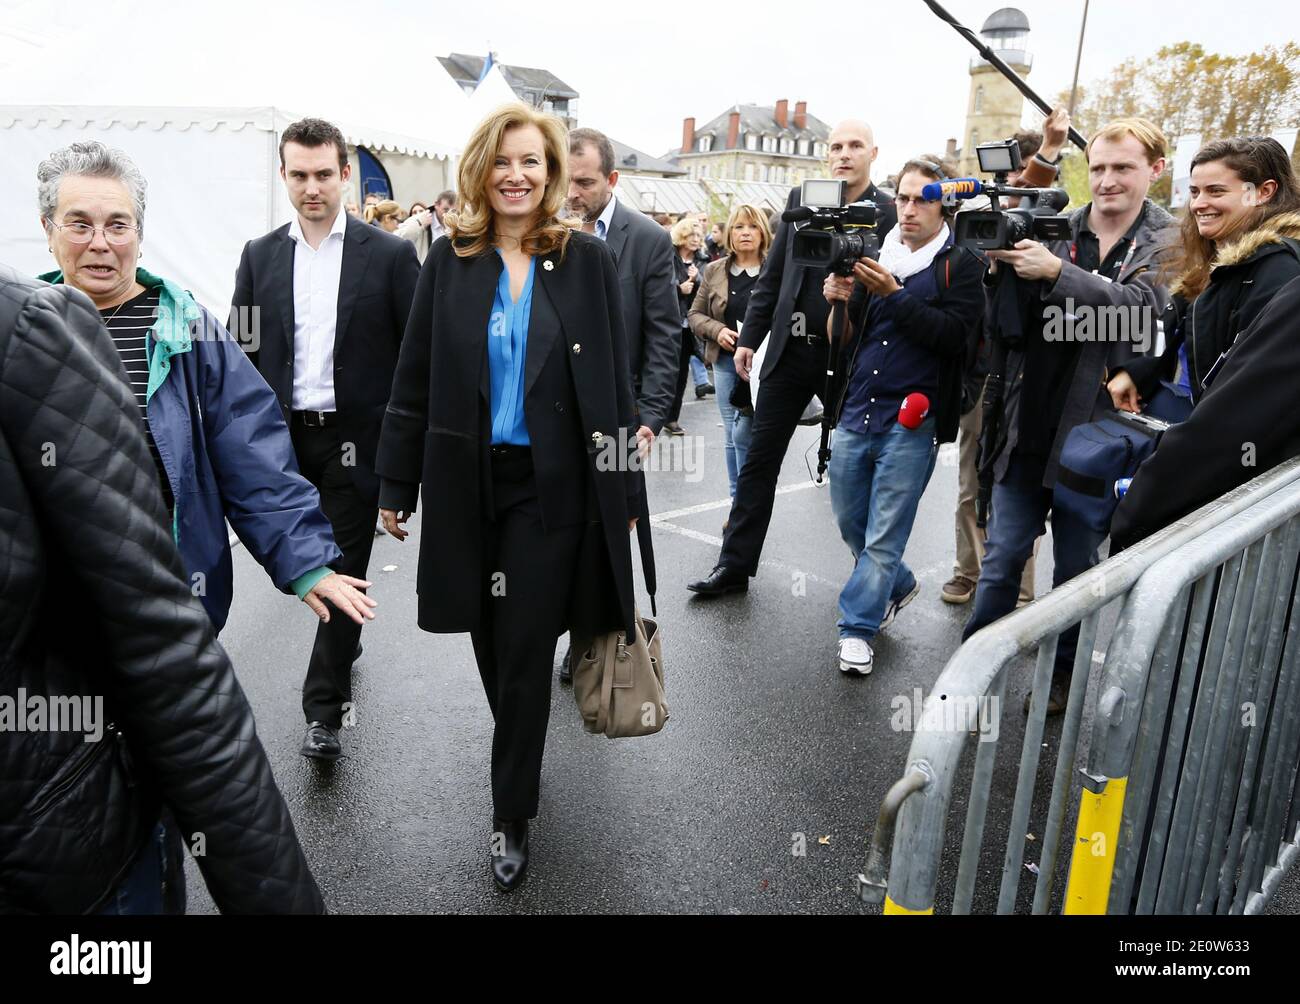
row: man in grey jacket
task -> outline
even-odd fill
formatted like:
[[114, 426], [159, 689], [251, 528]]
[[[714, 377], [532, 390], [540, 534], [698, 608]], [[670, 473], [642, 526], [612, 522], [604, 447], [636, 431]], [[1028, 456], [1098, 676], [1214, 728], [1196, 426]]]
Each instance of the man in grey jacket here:
[[[568, 210], [583, 220], [582, 229], [606, 242], [614, 254], [622, 299], [622, 310], [638, 427], [638, 448], [643, 457], [664, 425], [675, 402], [681, 340], [681, 318], [678, 306], [673, 247], [667, 232], [647, 216], [622, 204], [613, 192], [618, 180], [612, 144], [604, 134], [588, 127], [570, 131]], [[648, 589], [654, 593], [654, 576], [647, 494], [643, 492], [637, 531]], [[561, 681], [571, 680], [571, 652], [566, 651], [560, 670]]]
[[[1069, 432], [1111, 407], [1103, 388], [1109, 366], [1154, 349], [1156, 322], [1169, 296], [1157, 277], [1163, 251], [1176, 240], [1171, 217], [1147, 198], [1149, 187], [1165, 168], [1166, 140], [1154, 124], [1137, 118], [1111, 122], [1092, 136], [1087, 151], [1092, 201], [1070, 216], [1071, 240], [1044, 245], [1027, 239], [1009, 251], [991, 251], [988, 332], [1009, 343], [997, 441], [984, 443], [983, 461], [994, 463], [994, 484], [988, 538], [973, 611], [963, 639], [1015, 609], [1022, 571], [1050, 511], [1052, 518], [1055, 587], [1095, 565], [1103, 535], [1051, 506], [1061, 448]], [[1077, 643], [1077, 629], [1061, 635], [1047, 712], [1063, 712]], [[1021, 294], [1017, 301], [998, 290], [997, 270], [1013, 269]], [[1023, 327], [1014, 341], [1008, 337], [1008, 327]]]
[[672, 258], [674, 251], [667, 233], [647, 216], [622, 204], [613, 193], [618, 180], [612, 145], [604, 133], [584, 128], [570, 131], [569, 182], [569, 210], [583, 219], [583, 230], [605, 240], [615, 257], [623, 301], [623, 313], [634, 394], [639, 412], [639, 441], [647, 449], [666, 421], [675, 398], [680, 349], [681, 325]]

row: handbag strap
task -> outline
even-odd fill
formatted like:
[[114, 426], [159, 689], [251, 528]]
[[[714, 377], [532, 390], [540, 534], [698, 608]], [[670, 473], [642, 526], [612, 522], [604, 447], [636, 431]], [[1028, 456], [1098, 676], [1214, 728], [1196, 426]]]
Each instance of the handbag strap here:
[[612, 703], [612, 690], [615, 662], [619, 645], [606, 643], [605, 648], [601, 679], [601, 695], [597, 710], [596, 733], [605, 733], [608, 723], [608, 716]]
[[647, 497], [643, 489], [640, 497], [643, 501], [636, 529], [639, 549], [646, 586], [650, 599], [652, 616], [657, 616], [655, 596], [657, 582]]

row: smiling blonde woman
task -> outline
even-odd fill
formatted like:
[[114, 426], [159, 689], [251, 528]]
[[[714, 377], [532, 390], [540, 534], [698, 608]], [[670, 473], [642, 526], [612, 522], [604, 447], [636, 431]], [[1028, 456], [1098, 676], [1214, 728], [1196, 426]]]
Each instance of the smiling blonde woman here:
[[[458, 174], [459, 210], [447, 215], [448, 234], [434, 242], [420, 276], [384, 423], [378, 455], [381, 516], [387, 530], [400, 541], [421, 493], [424, 508], [417, 579], [419, 627], [430, 632], [469, 633], [495, 725], [492, 744], [493, 840], [489, 863], [496, 884], [507, 891], [523, 880], [528, 862], [528, 825], [538, 812], [541, 765], [549, 713], [552, 665], [558, 636], [568, 630], [582, 637], [635, 628], [629, 526], [643, 487], [635, 459], [635, 420], [617, 274], [610, 249], [559, 218], [567, 190], [567, 140], [562, 122], [519, 103], [498, 108], [475, 129], [462, 155]], [[618, 464], [597, 463], [611, 441], [626, 447]]]

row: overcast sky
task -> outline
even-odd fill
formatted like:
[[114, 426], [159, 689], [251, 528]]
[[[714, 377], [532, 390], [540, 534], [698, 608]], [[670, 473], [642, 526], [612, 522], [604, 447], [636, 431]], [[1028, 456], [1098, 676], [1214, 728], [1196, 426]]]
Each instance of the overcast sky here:
[[[831, 124], [844, 117], [865, 117], [874, 125], [881, 154], [875, 174], [881, 178], [917, 151], [941, 151], [947, 137], [961, 137], [973, 49], [919, 0], [779, 3], [735, 2], [519, 5], [494, 2], [367, 1], [227, 0], [217, 3], [164, 3], [159, 0], [63, 0], [0, 0], [0, 103], [278, 105], [305, 113], [332, 108], [372, 118], [374, 126], [453, 143], [443, 132], [427, 74], [441, 72], [433, 58], [454, 51], [482, 54], [491, 46], [503, 62], [548, 68], [580, 93], [577, 118], [657, 157], [679, 144], [684, 116], [703, 122], [734, 104], [806, 100], [811, 113]], [[1126, 57], [1145, 57], [1164, 44], [1190, 39], [1222, 53], [1237, 53], [1300, 37], [1300, 7], [1275, 0], [1152, 2], [1145, 0], [1093, 0], [1080, 80], [1095, 80]], [[1030, 19], [1031, 84], [1049, 99], [1070, 84], [1083, 0], [1026, 0], [1018, 5]], [[947, 9], [975, 30], [998, 5], [981, 0], [948, 0]], [[126, 48], [123, 62], [95, 58]], [[85, 55], [76, 69], [67, 69], [71, 52]]]

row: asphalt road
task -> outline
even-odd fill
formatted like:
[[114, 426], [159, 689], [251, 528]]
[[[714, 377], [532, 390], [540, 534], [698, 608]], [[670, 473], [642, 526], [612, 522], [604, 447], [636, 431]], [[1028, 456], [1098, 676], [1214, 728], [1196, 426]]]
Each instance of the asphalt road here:
[[[486, 866], [492, 807], [488, 777], [491, 723], [467, 636], [431, 635], [416, 629], [415, 582], [419, 517], [407, 542], [377, 539], [370, 569], [380, 617], [363, 631], [364, 655], [353, 671], [357, 724], [344, 732], [345, 757], [330, 768], [301, 758], [301, 684], [316, 623], [305, 606], [279, 593], [241, 547], [235, 551], [235, 602], [222, 639], [255, 712], [259, 732], [330, 910], [361, 913], [707, 912], [874, 913], [852, 895], [879, 804], [904, 767], [911, 734], [891, 728], [896, 699], [927, 691], [958, 642], [969, 608], [942, 604], [938, 591], [953, 569], [956, 453], [943, 448], [905, 555], [921, 583], [921, 594], [877, 641], [875, 671], [868, 678], [846, 677], [836, 669], [836, 598], [852, 561], [834, 526], [828, 492], [809, 481], [818, 430], [799, 429], [786, 458], [760, 573], [747, 594], [709, 601], [692, 597], [683, 585], [712, 568], [729, 505], [718, 412], [712, 398], [684, 407], [685, 440], [660, 439], [660, 457], [673, 450], [675, 461], [649, 473], [670, 719], [657, 737], [615, 741], [584, 733], [570, 690], [556, 683], [529, 877], [508, 896], [495, 890]], [[994, 908], [1023, 728], [1020, 701], [1030, 682], [1027, 665], [1014, 674], [1008, 692], [976, 909]], [[1036, 801], [1025, 861], [1038, 860], [1046, 795]], [[214, 910], [192, 861], [189, 880], [191, 913]], [[1045, 789], [1060, 727], [1049, 722], [1038, 779]], [[939, 910], [950, 900], [957, 855], [949, 853], [941, 866]], [[1297, 910], [1295, 874], [1275, 908]], [[1039, 592], [1050, 584], [1050, 545], [1039, 562]], [[1018, 902], [1027, 910], [1034, 876], [1025, 870]], [[964, 802], [957, 798], [949, 831], [962, 826]]]

